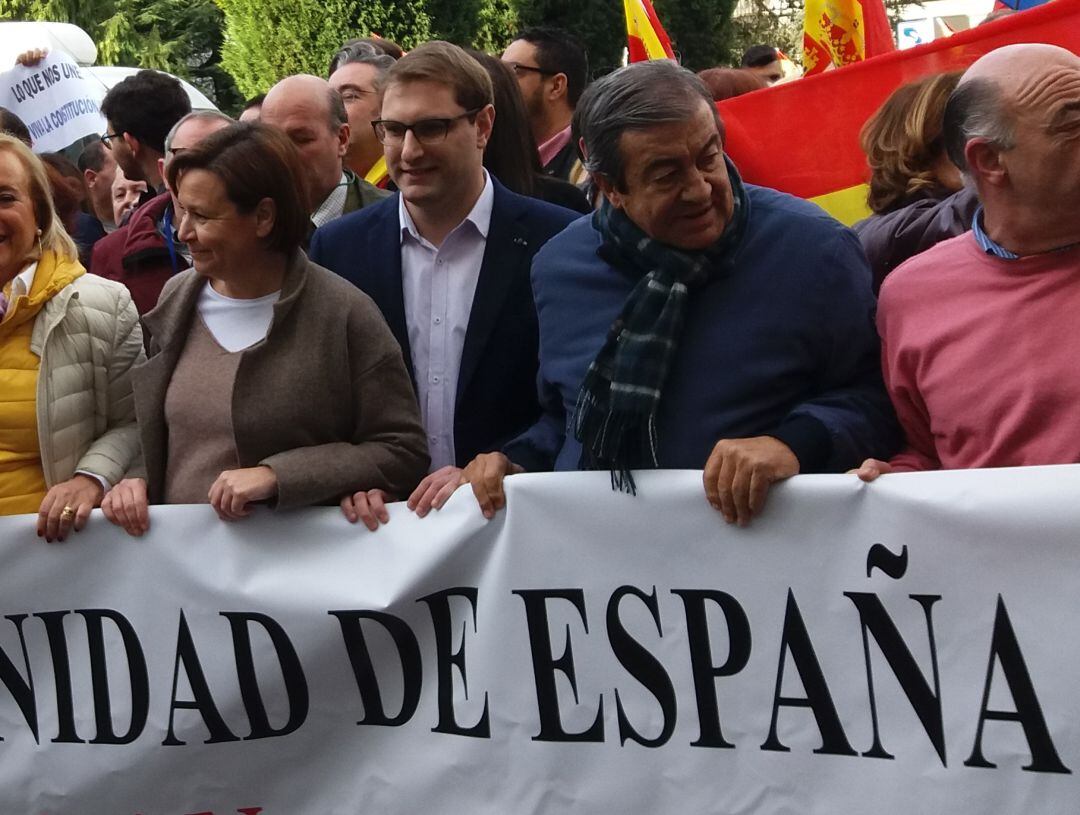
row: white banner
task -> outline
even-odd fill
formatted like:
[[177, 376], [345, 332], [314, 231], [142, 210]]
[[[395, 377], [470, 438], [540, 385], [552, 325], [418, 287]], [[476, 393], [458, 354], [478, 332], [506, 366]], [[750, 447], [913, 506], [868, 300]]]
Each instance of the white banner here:
[[103, 134], [107, 123], [98, 109], [106, 91], [100, 83], [82, 76], [79, 66], [63, 51], [53, 51], [33, 67], [18, 65], [0, 75], [0, 105], [15, 113], [27, 126], [32, 137], [34, 153], [59, 151], [86, 136]]
[[426, 520], [395, 507], [390, 524], [373, 533], [349, 525], [331, 508], [221, 523], [208, 507], [154, 507], [149, 536], [129, 539], [96, 516], [68, 543], [47, 545], [34, 536], [32, 517], [0, 518], [0, 813], [46, 815], [354, 815], [358, 813], [751, 813], [755, 815], [998, 815], [1075, 812], [1080, 749], [1078, 622], [1080, 618], [1080, 466], [889, 476], [869, 486], [850, 476], [800, 476], [773, 489], [764, 515], [747, 529], [730, 528], [704, 501], [698, 472], [641, 473], [636, 498], [610, 491], [608, 474], [526, 475], [508, 480], [508, 510], [486, 523], [467, 490]]

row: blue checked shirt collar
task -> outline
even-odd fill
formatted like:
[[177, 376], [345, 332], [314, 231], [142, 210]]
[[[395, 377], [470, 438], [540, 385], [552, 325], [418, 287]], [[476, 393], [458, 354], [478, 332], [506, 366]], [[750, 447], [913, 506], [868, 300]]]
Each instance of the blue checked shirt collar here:
[[1011, 252], [993, 241], [985, 232], [982, 226], [983, 212], [982, 206], [978, 206], [972, 224], [972, 229], [975, 240], [981, 249], [987, 254], [1000, 258], [1008, 260], [1013, 260], [1019, 258], [1019, 255]]

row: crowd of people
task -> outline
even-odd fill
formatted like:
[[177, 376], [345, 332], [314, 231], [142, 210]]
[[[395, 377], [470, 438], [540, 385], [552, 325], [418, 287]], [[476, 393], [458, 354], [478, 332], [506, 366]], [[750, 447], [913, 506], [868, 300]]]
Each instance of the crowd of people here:
[[1059, 329], [1080, 289], [1080, 56], [1050, 45], [1011, 45], [982, 56], [966, 72], [931, 76], [898, 89], [864, 127], [872, 216], [850, 230], [807, 201], [745, 182], [725, 152], [716, 99], [722, 85], [756, 89], [780, 78], [776, 49], [747, 54], [743, 75], [695, 74], [668, 60], [632, 64], [591, 82], [585, 49], [567, 32], [541, 27], [522, 32], [499, 58], [436, 41], [406, 53], [384, 39], [352, 39], [330, 58], [328, 77], [289, 76], [247, 104], [238, 121], [215, 111], [193, 111], [180, 84], [167, 75], [143, 70], [112, 88], [101, 105], [108, 127], [71, 168], [33, 153], [17, 121], [0, 121], [0, 514], [38, 513], [38, 534], [51, 542], [82, 528], [94, 508], [134, 535], [145, 533], [154, 503], [209, 503], [223, 520], [240, 520], [261, 503], [277, 509], [338, 503], [347, 519], [376, 530], [396, 500], [423, 517], [467, 484], [488, 518], [505, 505], [504, 478], [522, 471], [609, 470], [613, 489], [636, 492], [634, 471], [653, 468], [702, 469], [705, 497], [729, 523], [745, 525], [762, 510], [770, 485], [798, 473], [852, 472], [866, 481], [896, 471], [1080, 462], [1071, 332]]

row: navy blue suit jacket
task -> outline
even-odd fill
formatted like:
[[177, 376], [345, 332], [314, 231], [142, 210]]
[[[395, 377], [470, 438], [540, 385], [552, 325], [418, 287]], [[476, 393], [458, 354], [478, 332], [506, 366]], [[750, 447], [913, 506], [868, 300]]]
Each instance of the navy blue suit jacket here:
[[[494, 199], [490, 226], [465, 338], [456, 397], [454, 431], [456, 464], [463, 466], [479, 453], [496, 450], [536, 421], [540, 413], [537, 391], [538, 325], [530, 280], [531, 260], [544, 243], [580, 216], [571, 210], [515, 194], [493, 179]], [[403, 297], [398, 193], [379, 203], [340, 217], [314, 232], [310, 247], [310, 259], [354, 283], [376, 302], [401, 347], [415, 386]]]

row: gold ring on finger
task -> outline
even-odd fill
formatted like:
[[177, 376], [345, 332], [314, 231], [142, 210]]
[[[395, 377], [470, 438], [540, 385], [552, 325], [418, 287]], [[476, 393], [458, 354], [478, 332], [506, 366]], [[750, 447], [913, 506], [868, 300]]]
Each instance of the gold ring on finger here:
[[60, 515], [60, 519], [63, 521], [68, 522], [72, 521], [75, 517], [76, 511], [74, 508], [69, 505], [65, 505]]

